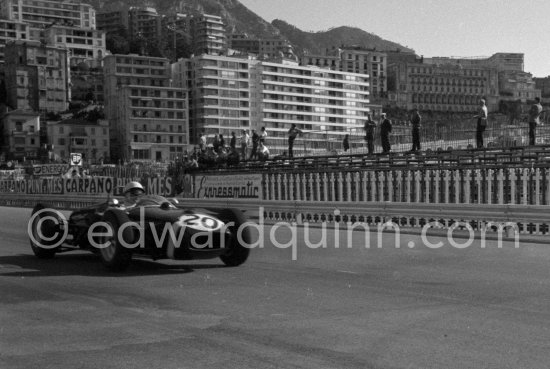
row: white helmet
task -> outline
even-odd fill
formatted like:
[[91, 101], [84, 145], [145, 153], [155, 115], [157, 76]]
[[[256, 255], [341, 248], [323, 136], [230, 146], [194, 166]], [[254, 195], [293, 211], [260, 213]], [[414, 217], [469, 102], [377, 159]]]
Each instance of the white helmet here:
[[132, 181], [132, 182], [127, 183], [125, 187], [124, 186], [123, 194], [125, 195], [129, 192], [136, 189], [143, 191], [143, 193], [145, 193], [145, 189], [143, 187], [140, 183], [136, 181]]

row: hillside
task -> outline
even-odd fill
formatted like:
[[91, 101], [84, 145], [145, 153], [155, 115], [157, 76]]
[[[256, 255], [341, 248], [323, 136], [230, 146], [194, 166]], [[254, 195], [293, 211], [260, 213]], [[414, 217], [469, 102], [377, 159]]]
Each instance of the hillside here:
[[115, 8], [122, 6], [148, 6], [156, 8], [161, 13], [166, 14], [175, 12], [186, 13], [204, 12], [208, 14], [221, 15], [225, 20], [228, 33], [245, 33], [252, 37], [271, 37], [281, 35], [290, 41], [295, 47], [297, 53], [307, 52], [312, 53], [317, 53], [323, 50], [344, 45], [354, 45], [381, 50], [391, 50], [414, 51], [397, 43], [385, 40], [376, 35], [357, 28], [349, 27], [338, 27], [322, 32], [305, 32], [281, 20], [274, 20], [271, 24], [247, 8], [237, 0], [120, 0], [116, 1], [102, 0], [85, 0], [95, 7], [98, 11]]
[[414, 50], [405, 47], [397, 43], [385, 40], [376, 35], [357, 28], [344, 26], [335, 28], [322, 32], [305, 32], [281, 20], [273, 20], [272, 25], [278, 29], [284, 37], [288, 39], [296, 48], [297, 53], [301, 53], [305, 52], [315, 54], [320, 53], [324, 50], [343, 45], [355, 45], [367, 48], [375, 48], [381, 51], [386, 51], [399, 49], [402, 51], [407, 51], [414, 52]]

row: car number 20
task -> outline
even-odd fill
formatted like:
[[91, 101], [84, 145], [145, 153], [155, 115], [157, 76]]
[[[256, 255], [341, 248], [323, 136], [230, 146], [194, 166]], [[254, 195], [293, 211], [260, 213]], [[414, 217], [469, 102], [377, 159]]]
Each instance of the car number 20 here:
[[216, 219], [205, 215], [199, 214], [188, 214], [180, 216], [179, 220], [182, 225], [189, 226], [198, 229], [210, 231], [216, 230], [220, 228], [223, 224], [223, 223]]

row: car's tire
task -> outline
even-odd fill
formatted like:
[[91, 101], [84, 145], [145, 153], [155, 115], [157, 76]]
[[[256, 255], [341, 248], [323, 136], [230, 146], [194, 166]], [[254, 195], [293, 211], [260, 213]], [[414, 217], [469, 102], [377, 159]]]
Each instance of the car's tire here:
[[108, 210], [103, 217], [103, 221], [111, 227], [112, 233], [112, 237], [107, 237], [106, 235], [99, 237], [99, 243], [103, 245], [110, 241], [109, 247], [100, 247], [98, 254], [103, 263], [109, 270], [118, 272], [126, 270], [130, 263], [132, 258], [132, 250], [122, 244], [124, 242], [129, 245], [133, 244], [135, 239], [134, 230], [130, 227], [126, 227], [120, 233], [119, 231], [122, 225], [130, 221], [127, 214], [119, 210]]
[[[220, 219], [225, 222], [235, 222], [234, 226], [228, 227], [232, 234], [232, 240], [231, 245], [228, 246], [228, 252], [220, 257], [220, 258], [226, 266], [234, 267], [243, 264], [248, 258], [250, 253], [250, 249], [240, 244], [236, 234], [241, 225], [247, 222], [247, 218], [244, 216], [243, 212], [237, 209], [227, 209], [220, 212], [219, 215]], [[251, 245], [252, 236], [249, 228], [247, 227], [241, 231], [242, 239], [247, 245]]]
[[[60, 226], [64, 221], [55, 211], [47, 209], [43, 204], [37, 204], [32, 211], [32, 216], [28, 227], [31, 249], [36, 257], [42, 259], [50, 259], [54, 257], [59, 248], [64, 234]], [[57, 221], [46, 219], [41, 222], [39, 221], [47, 217], [52, 217], [58, 220]], [[45, 238], [53, 238], [53, 239], [46, 240]]]

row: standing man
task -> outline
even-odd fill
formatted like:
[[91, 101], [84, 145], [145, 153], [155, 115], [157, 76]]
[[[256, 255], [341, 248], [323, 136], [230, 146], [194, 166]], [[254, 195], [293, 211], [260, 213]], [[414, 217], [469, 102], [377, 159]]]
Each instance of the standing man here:
[[541, 103], [541, 99], [537, 96], [535, 99], [535, 104], [532, 105], [529, 111], [529, 145], [534, 146], [536, 139], [536, 128], [540, 123], [540, 116], [543, 110]]
[[367, 120], [365, 123], [365, 128], [364, 126], [365, 134], [365, 139], [367, 143], [368, 154], [373, 154], [374, 152], [374, 131], [376, 127], [376, 123], [372, 120], [371, 113], [367, 114]]
[[478, 114], [473, 118], [477, 118], [476, 137], [476, 142], [477, 148], [484, 148], [483, 134], [486, 128], [487, 124], [488, 111], [484, 99], [480, 99]]
[[412, 126], [412, 147], [411, 151], [413, 152], [421, 150], [420, 141], [420, 134], [421, 116], [420, 116], [418, 108], [414, 108], [411, 117], [410, 121]]
[[252, 138], [251, 136], [252, 142], [252, 150], [250, 156], [250, 160], [259, 158], [258, 157], [258, 145], [260, 141], [260, 137], [254, 128], [253, 130], [252, 128]]
[[232, 133], [231, 131], [230, 147], [231, 151], [236, 151], [236, 135], [234, 131]]
[[204, 152], [206, 149], [207, 141], [206, 136], [204, 132], [203, 132], [199, 134], [199, 148], [201, 152]]
[[381, 136], [382, 152], [384, 154], [388, 154], [391, 150], [391, 146], [389, 136], [392, 130], [392, 123], [387, 117], [386, 113], [382, 113], [381, 116], [382, 121], [381, 124], [381, 133], [380, 131]]
[[247, 131], [248, 130], [243, 129], [242, 132], [242, 136], [240, 137], [241, 149], [241, 153], [242, 159], [243, 161], [247, 159], [247, 150], [249, 145], [250, 137]]
[[293, 148], [294, 142], [296, 138], [299, 134], [303, 134], [301, 130], [297, 128], [296, 124], [293, 123], [291, 127], [288, 132], [289, 137], [288, 140], [288, 152], [289, 158], [293, 158]]

